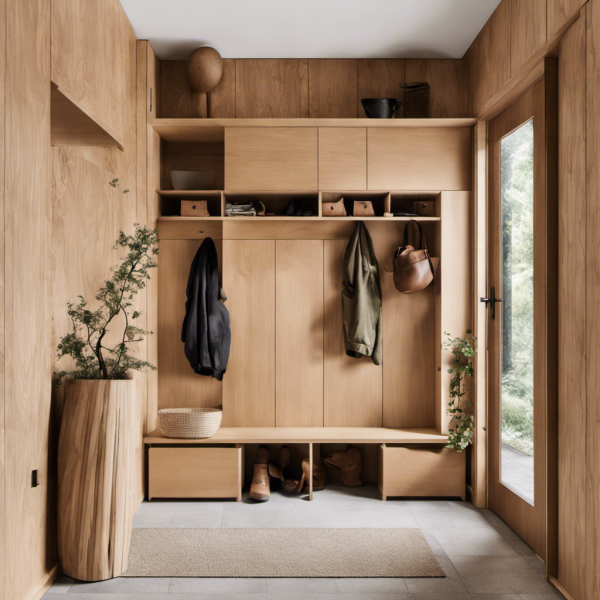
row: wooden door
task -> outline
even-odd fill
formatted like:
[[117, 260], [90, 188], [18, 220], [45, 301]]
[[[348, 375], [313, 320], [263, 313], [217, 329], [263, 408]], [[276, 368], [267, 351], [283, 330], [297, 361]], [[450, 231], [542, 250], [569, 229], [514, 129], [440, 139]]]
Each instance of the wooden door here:
[[553, 420], [551, 409], [554, 404], [556, 298], [554, 293], [556, 244], [555, 229], [556, 209], [553, 179], [555, 170], [545, 166], [552, 161], [554, 133], [550, 106], [545, 79], [541, 81], [489, 124], [490, 161], [489, 166], [489, 234], [488, 301], [497, 298], [497, 302], [488, 302], [489, 397], [489, 507], [505, 521], [545, 560], [547, 553], [546, 548], [549, 499], [547, 486], [552, 480], [553, 460], [548, 461], [548, 450], [556, 441], [547, 431]]

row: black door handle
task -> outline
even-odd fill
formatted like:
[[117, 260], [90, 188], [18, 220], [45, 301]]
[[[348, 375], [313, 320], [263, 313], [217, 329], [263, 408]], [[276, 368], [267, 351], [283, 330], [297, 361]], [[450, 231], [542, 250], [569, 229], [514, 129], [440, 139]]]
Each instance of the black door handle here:
[[489, 298], [480, 298], [480, 302], [485, 302], [486, 306], [490, 305], [491, 309], [491, 320], [494, 321], [495, 319], [495, 304], [498, 302], [502, 302], [501, 298], [496, 297], [495, 292], [495, 287], [492, 287], [490, 293]]

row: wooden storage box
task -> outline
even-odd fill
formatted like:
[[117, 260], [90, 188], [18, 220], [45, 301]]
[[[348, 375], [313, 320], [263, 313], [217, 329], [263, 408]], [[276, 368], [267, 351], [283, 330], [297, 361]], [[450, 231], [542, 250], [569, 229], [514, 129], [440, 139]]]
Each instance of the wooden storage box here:
[[208, 204], [206, 200], [181, 200], [180, 210], [181, 212], [181, 216], [189, 216], [206, 217], [210, 216], [208, 209]]
[[183, 447], [149, 448], [148, 487], [148, 499], [157, 498], [235, 498], [241, 500], [243, 476], [243, 448], [239, 447]]
[[466, 486], [466, 453], [457, 451], [444, 447], [393, 447], [385, 445], [380, 445], [379, 486], [383, 501], [388, 496], [449, 497], [459, 497], [465, 500]]

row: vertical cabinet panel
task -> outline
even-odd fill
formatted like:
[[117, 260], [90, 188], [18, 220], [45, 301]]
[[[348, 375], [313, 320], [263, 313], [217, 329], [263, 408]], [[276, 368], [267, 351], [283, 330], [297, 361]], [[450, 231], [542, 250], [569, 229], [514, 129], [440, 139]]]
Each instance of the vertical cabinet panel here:
[[254, 59], [237, 59], [236, 64], [236, 118], [308, 118], [308, 60]]
[[367, 137], [367, 146], [368, 190], [470, 190], [472, 185], [471, 176], [471, 161], [472, 133], [471, 128], [439, 128], [419, 128], [385, 129], [368, 128]]
[[[369, 222], [368, 226], [378, 259], [383, 297], [383, 427], [434, 427], [435, 397], [434, 373], [435, 363], [435, 300], [433, 285], [415, 294], [405, 295], [395, 289], [392, 276], [384, 271], [384, 265], [390, 270], [393, 253], [402, 240], [403, 224], [397, 227], [390, 224]], [[425, 224], [424, 230], [433, 256], [439, 256], [431, 243], [434, 224]]]
[[546, 0], [510, 0], [510, 41], [511, 75], [512, 77], [526, 62], [546, 41]]
[[319, 128], [318, 136], [319, 140], [319, 190], [366, 190], [367, 179], [366, 166], [366, 128]]
[[318, 171], [317, 148], [317, 128], [288, 128], [284, 127], [264, 128], [241, 127], [225, 129], [225, 189], [229, 191], [248, 191], [252, 190], [271, 191], [302, 190], [306, 191], [317, 190]]
[[323, 240], [276, 240], [276, 426], [281, 427], [300, 427], [323, 426]]
[[275, 427], [275, 240], [223, 240], [223, 286], [228, 298], [226, 305], [230, 313], [232, 340], [228, 368], [223, 380], [223, 426], [236, 427]]
[[[160, 369], [158, 392], [158, 409], [180, 407], [219, 407], [222, 403], [222, 383], [211, 377], [201, 376], [194, 372], [184, 353], [184, 345], [181, 340], [182, 326], [185, 314], [186, 288], [191, 265], [195, 255], [203, 240], [164, 240], [160, 241], [158, 298], [159, 308], [158, 335], [158, 358]], [[222, 263], [222, 246], [220, 240], [215, 240], [220, 266]]]
[[382, 427], [382, 367], [376, 365], [368, 358], [355, 359], [347, 356], [345, 351], [342, 316], [341, 294], [343, 279], [343, 261], [347, 240], [324, 240], [324, 427]]
[[317, 59], [309, 61], [309, 118], [357, 118], [358, 64], [357, 60], [335, 59]]
[[436, 322], [435, 343], [437, 360], [435, 365], [436, 405], [435, 427], [443, 433], [447, 433], [449, 418], [446, 412], [451, 375], [447, 372], [454, 362], [451, 352], [439, 350], [444, 337], [444, 332], [450, 333], [452, 337], [467, 337], [466, 330], [472, 328], [471, 303], [471, 279], [470, 194], [466, 192], [444, 192], [441, 196], [441, 220], [436, 232], [435, 246], [441, 257], [439, 270], [435, 278]]

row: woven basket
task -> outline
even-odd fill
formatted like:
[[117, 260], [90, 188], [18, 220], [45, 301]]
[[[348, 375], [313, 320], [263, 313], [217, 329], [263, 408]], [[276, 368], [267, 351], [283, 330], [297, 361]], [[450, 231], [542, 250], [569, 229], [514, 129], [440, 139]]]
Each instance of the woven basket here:
[[172, 409], [163, 409], [158, 411], [158, 425], [161, 432], [165, 437], [174, 438], [209, 438], [215, 435], [221, 424], [222, 418], [222, 410], [214, 408], [174, 408]]

